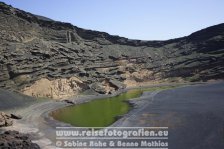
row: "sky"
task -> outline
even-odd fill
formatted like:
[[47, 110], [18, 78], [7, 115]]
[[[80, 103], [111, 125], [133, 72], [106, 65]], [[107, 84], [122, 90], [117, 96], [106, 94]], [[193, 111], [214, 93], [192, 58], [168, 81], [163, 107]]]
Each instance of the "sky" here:
[[36, 14], [40, 15], [59, 21], [72, 23], [74, 25], [82, 28], [106, 32], [113, 35], [117, 35], [131, 39], [152, 40], [164, 40], [186, 36], [201, 29], [217, 24], [224, 23], [224, 0], [0, 0], [17, 8]]

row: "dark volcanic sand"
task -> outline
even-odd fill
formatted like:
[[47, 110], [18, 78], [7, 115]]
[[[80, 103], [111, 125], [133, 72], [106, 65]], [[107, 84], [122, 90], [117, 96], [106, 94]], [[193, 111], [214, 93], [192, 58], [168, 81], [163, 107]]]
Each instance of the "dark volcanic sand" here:
[[171, 90], [163, 91], [159, 93], [153, 97], [149, 98], [147, 97], [151, 93], [145, 93], [140, 101], [136, 102], [139, 106], [146, 105], [141, 109], [135, 109], [130, 113], [136, 113], [127, 117], [123, 118], [122, 122], [118, 123], [117, 122], [118, 126], [136, 126], [169, 127], [169, 149], [219, 149], [224, 148], [224, 82], [220, 83], [210, 84], [205, 85], [191, 86]]
[[34, 98], [24, 95], [17, 93], [15, 93], [13, 92], [0, 89], [0, 111], [11, 109], [23, 107], [25, 107], [29, 105], [34, 104], [36, 100]]

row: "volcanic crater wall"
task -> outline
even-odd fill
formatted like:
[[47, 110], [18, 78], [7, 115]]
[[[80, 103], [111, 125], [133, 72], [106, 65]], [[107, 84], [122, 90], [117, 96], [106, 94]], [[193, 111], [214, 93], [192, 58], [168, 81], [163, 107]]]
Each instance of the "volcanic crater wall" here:
[[[2, 3], [0, 3], [0, 75], [0, 87], [10, 90], [15, 90], [20, 91], [28, 95], [40, 97], [65, 98], [72, 96], [86, 90], [91, 90], [103, 94], [110, 94], [117, 90], [129, 86], [133, 86], [149, 82], [194, 81], [204, 81], [212, 79], [223, 79], [224, 75], [224, 23], [204, 29], [182, 38], [164, 41], [150, 41], [132, 40], [117, 36], [112, 36], [106, 33], [102, 32], [81, 29], [68, 23], [59, 22], [43, 17], [31, 14]], [[41, 92], [40, 88], [46, 90]]]

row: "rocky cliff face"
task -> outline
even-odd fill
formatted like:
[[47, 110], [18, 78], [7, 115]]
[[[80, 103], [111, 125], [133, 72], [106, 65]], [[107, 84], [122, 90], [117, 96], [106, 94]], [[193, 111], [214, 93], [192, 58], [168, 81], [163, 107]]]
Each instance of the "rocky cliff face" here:
[[67, 78], [57, 79], [51, 80], [51, 81], [45, 78], [43, 78], [35, 82], [32, 86], [26, 87], [22, 90], [24, 94], [31, 96], [42, 97], [46, 97], [55, 99], [60, 98], [67, 98], [75, 95], [79, 93], [83, 89], [82, 87], [86, 85], [80, 80], [74, 77], [70, 77], [72, 78], [66, 79]]
[[[90, 89], [103, 94], [111, 93], [124, 87], [146, 82], [183, 80], [188, 81], [195, 81], [224, 78], [224, 24], [213, 26], [194, 33], [189, 36], [177, 39], [162, 41], [150, 41], [132, 40], [117, 36], [112, 36], [106, 33], [82, 29], [67, 23], [59, 22], [49, 19], [31, 14], [2, 3], [0, 3], [0, 71], [0, 87], [12, 90], [18, 90], [33, 96], [46, 96], [56, 98], [62, 98], [74, 95], [79, 92]], [[40, 88], [46, 91], [43, 92]]]

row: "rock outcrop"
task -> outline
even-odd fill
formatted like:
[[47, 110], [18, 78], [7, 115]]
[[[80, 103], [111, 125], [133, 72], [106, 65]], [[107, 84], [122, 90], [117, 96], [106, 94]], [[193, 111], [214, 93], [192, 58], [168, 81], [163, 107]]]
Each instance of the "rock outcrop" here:
[[[188, 36], [176, 39], [164, 41], [150, 41], [132, 40], [117, 36], [112, 36], [106, 33], [97, 31], [85, 30], [67, 23], [55, 21], [17, 9], [0, 2], [0, 70], [0, 87], [10, 90], [18, 90], [28, 95], [42, 97], [40, 96], [55, 98], [66, 98], [85, 90], [90, 89], [103, 94], [108, 94], [127, 86], [139, 84], [147, 82], [164, 81], [174, 81], [178, 80], [189, 81], [204, 81], [212, 79], [224, 79], [224, 24], [216, 25], [194, 33]], [[76, 78], [75, 80], [70, 78]]]
[[0, 133], [0, 148], [3, 149], [40, 149], [40, 148], [37, 144], [33, 143], [32, 142], [29, 135], [25, 134], [22, 134], [16, 131], [5, 131], [4, 133]]
[[13, 125], [13, 119], [21, 119], [23, 118], [19, 115], [13, 114], [7, 114], [3, 112], [0, 112], [0, 127], [5, 127]]
[[9, 115], [3, 112], [0, 112], [0, 127], [12, 126], [11, 125], [13, 124], [13, 120], [11, 119], [11, 115]]
[[75, 77], [70, 77], [72, 78], [66, 78], [51, 80], [51, 81], [46, 78], [43, 78], [37, 81], [32, 85], [30, 87], [26, 87], [21, 91], [25, 94], [30, 96], [39, 97], [46, 97], [56, 99], [67, 98], [75, 95], [84, 89], [85, 89], [85, 85], [86, 86], [82, 81]]

